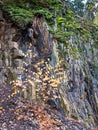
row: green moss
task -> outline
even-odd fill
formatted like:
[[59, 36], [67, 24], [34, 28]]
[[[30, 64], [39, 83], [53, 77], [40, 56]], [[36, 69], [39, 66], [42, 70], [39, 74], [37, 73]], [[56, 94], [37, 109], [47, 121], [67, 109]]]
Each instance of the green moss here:
[[71, 114], [71, 117], [74, 119], [78, 119], [78, 117], [76, 113], [72, 113], [74, 114]]

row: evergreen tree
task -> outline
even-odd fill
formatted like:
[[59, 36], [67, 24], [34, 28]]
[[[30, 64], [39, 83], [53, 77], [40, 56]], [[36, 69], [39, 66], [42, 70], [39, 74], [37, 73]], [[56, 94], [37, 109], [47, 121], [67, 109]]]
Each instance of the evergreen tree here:
[[84, 12], [84, 5], [83, 0], [74, 0], [73, 3], [73, 7], [72, 7], [74, 12], [79, 15], [82, 16], [83, 16]]

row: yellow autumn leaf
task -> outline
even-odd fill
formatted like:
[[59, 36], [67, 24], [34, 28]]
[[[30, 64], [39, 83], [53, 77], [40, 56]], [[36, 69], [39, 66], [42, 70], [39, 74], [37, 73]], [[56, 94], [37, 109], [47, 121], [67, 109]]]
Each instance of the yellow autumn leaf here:
[[55, 74], [62, 75], [65, 73], [63, 72], [58, 72]]
[[48, 60], [49, 61], [50, 61], [49, 57]]
[[18, 109], [16, 109], [16, 113], [19, 113], [21, 111]]
[[44, 60], [43, 60], [39, 62], [38, 61], [37, 65], [43, 64], [44, 62]]
[[56, 68], [57, 70], [59, 67], [59, 65], [57, 65]]
[[41, 80], [37, 79], [35, 79], [35, 82], [39, 83], [43, 82]]
[[40, 75], [43, 73], [41, 72], [36, 73], [39, 75]]
[[36, 62], [36, 67], [40, 65], [40, 62], [38, 62], [37, 64]]
[[17, 88], [15, 88], [13, 94], [13, 95], [17, 94], [18, 91]]
[[43, 60], [39, 63], [44, 64], [44, 60]]
[[56, 84], [60, 83], [60, 81], [56, 79], [51, 79], [50, 81], [54, 83], [58, 83]]
[[32, 47], [32, 43], [30, 43], [30, 47]]
[[51, 70], [54, 68], [50, 66], [49, 65], [48, 69]]
[[24, 88], [23, 87], [22, 92], [25, 92], [26, 90], [26, 88]]
[[48, 83], [43, 83], [44, 86], [48, 85], [46, 84]]
[[57, 84], [52, 84], [54, 83], [50, 84], [50, 86], [55, 87], [57, 87]]
[[4, 109], [2, 108], [4, 107], [0, 106], [0, 110]]
[[45, 77], [43, 80], [43, 81], [50, 80], [50, 78], [49, 77]]

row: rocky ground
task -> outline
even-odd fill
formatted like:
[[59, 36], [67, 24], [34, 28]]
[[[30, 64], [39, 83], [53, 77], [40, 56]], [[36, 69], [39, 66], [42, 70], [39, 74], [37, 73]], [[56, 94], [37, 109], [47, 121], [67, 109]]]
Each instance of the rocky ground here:
[[97, 128], [92, 128], [94, 129], [88, 128], [80, 121], [72, 119], [69, 119], [67, 118], [63, 115], [58, 110], [54, 109], [47, 105], [43, 105], [40, 103], [35, 103], [32, 105], [26, 100], [19, 98], [19, 96], [15, 94], [13, 87], [12, 87], [7, 83], [5, 83], [0, 86], [0, 130], [97, 130]]

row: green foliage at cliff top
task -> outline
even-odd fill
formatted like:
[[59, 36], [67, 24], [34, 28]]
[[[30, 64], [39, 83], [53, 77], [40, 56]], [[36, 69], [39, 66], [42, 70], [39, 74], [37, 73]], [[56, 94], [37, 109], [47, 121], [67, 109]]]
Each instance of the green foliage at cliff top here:
[[24, 3], [23, 0], [11, 0], [13, 1], [9, 0], [4, 0], [4, 5], [3, 10], [6, 11], [6, 14], [7, 12], [11, 20], [17, 23], [27, 24], [28, 23], [32, 21], [33, 17], [35, 14], [39, 14], [45, 17], [46, 20], [51, 23], [53, 20], [53, 14], [55, 7], [60, 7], [61, 3], [57, 0], [56, 1], [54, 0], [48, 0], [50, 1], [46, 0], [32, 0], [29, 2], [26, 0]]

